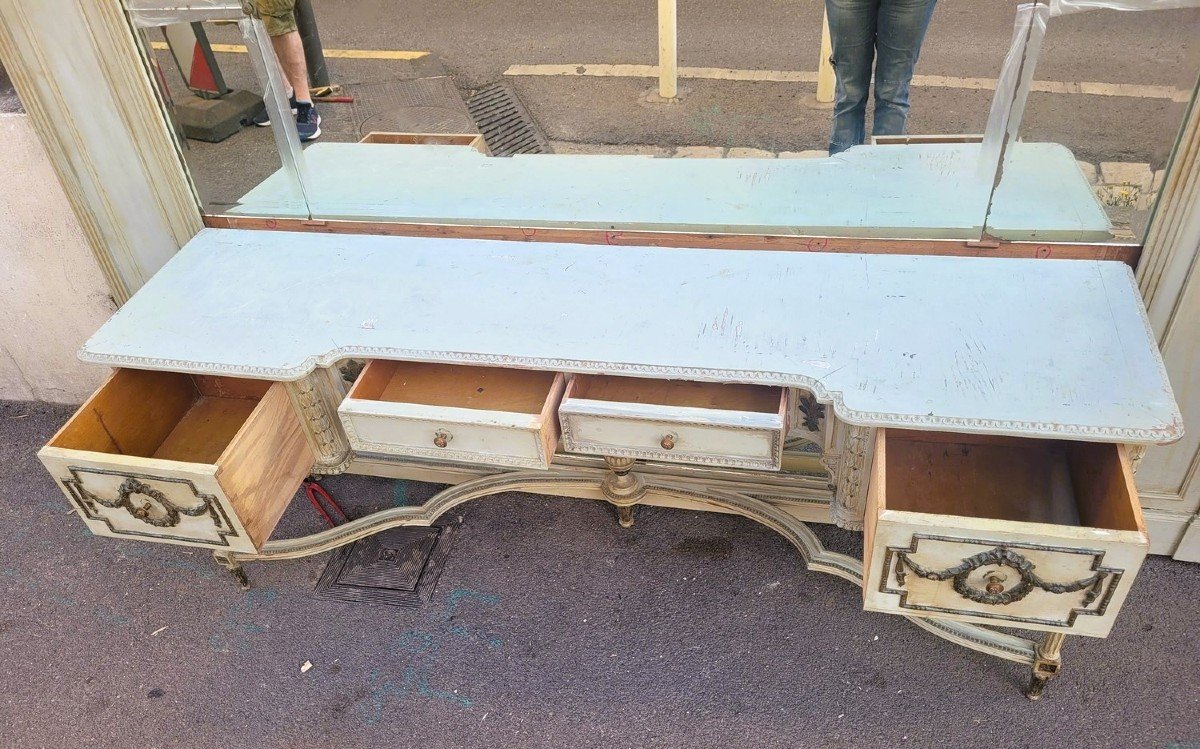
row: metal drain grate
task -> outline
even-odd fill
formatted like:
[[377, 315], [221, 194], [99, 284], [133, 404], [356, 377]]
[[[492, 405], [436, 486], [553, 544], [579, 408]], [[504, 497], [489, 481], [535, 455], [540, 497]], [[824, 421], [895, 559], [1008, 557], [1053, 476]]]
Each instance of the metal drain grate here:
[[526, 153], [550, 153], [549, 144], [513, 90], [508, 85], [500, 83], [479, 91], [467, 99], [467, 107], [493, 156], [509, 156]]
[[317, 598], [410, 607], [417, 607], [429, 601], [449, 553], [455, 525], [444, 526], [395, 528], [355, 542], [336, 552], [327, 565], [314, 591]]

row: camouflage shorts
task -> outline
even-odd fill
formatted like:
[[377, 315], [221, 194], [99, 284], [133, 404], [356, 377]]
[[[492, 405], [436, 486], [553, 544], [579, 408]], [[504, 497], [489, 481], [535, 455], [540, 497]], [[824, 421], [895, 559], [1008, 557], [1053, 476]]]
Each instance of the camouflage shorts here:
[[267, 34], [273, 37], [283, 35], [297, 30], [297, 26], [294, 12], [295, 0], [255, 0], [260, 15], [264, 23]]

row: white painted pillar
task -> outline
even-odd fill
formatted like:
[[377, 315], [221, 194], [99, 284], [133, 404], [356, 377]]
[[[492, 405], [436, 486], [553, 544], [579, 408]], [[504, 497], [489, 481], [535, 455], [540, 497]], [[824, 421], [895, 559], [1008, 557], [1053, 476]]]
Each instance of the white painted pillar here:
[[674, 99], [678, 96], [677, 33], [677, 0], [658, 0], [659, 77], [659, 96], [664, 99]]
[[30, 2], [26, 0], [0, 0], [0, 55], [117, 303], [123, 303], [202, 227], [199, 204], [125, 14], [117, 0], [90, 0], [86, 2]]
[[832, 53], [831, 37], [827, 11], [823, 15], [822, 30], [819, 57], [817, 81], [816, 102], [823, 104], [829, 104], [834, 101], [835, 91], [835, 73], [830, 60]]
[[1140, 464], [1136, 480], [1151, 541], [1151, 553], [1173, 554], [1176, 559], [1200, 563], [1200, 372], [1200, 248], [1200, 85], [1196, 86], [1181, 135], [1171, 160], [1137, 269], [1137, 277], [1184, 422], [1184, 438], [1169, 446], [1150, 446]]

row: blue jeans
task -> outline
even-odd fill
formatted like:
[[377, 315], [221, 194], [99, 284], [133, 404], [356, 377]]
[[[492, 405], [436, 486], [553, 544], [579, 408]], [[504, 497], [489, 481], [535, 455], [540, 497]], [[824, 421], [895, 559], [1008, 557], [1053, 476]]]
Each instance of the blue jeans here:
[[825, 0], [832, 43], [832, 60], [836, 76], [836, 95], [829, 149], [831, 155], [865, 142], [865, 116], [874, 63], [875, 99], [873, 135], [899, 135], [905, 133], [909, 109], [909, 87], [921, 46], [937, 0]]

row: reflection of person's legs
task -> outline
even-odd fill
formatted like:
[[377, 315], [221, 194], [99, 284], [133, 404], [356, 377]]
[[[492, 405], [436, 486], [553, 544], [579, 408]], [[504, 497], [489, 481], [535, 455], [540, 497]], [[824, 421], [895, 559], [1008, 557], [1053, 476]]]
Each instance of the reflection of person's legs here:
[[911, 81], [922, 43], [937, 0], [882, 0], [879, 10], [876, 46], [877, 52], [874, 87], [876, 92], [872, 131], [874, 135], [905, 135], [909, 110], [909, 94]]
[[876, 33], [876, 18], [881, 0], [826, 0], [832, 47], [832, 57], [836, 78], [836, 95], [829, 149], [831, 155], [863, 142], [865, 138], [865, 113], [868, 100]]
[[320, 136], [320, 119], [312, 103], [308, 82], [308, 74], [302, 41], [298, 31], [294, 12], [295, 0], [257, 0], [257, 5], [285, 79], [292, 89], [292, 99], [295, 103], [297, 128], [300, 139], [306, 141]]
[[298, 102], [312, 102], [308, 84], [308, 75], [302, 42], [299, 33], [294, 28], [290, 32], [278, 35], [271, 35], [271, 42], [287, 81], [291, 87]]

